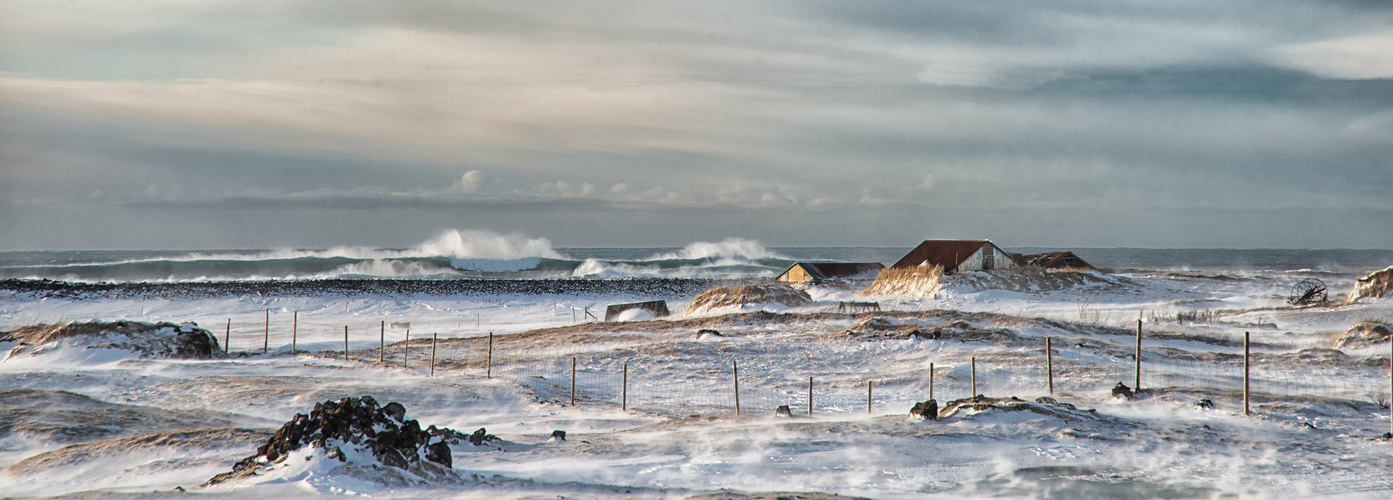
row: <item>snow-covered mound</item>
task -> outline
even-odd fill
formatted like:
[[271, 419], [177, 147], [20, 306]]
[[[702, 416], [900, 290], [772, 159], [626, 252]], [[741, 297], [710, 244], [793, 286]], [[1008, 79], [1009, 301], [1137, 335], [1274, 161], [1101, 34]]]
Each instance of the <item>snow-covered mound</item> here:
[[1393, 265], [1381, 270], [1373, 272], [1365, 276], [1358, 279], [1354, 288], [1347, 297], [1347, 302], [1353, 302], [1361, 298], [1367, 297], [1374, 298], [1382, 297], [1393, 293]]
[[871, 285], [858, 293], [863, 296], [899, 296], [922, 297], [932, 296], [939, 288], [943, 269], [937, 265], [929, 267], [897, 268], [889, 268], [882, 270]]
[[1352, 347], [1357, 348], [1388, 342], [1393, 335], [1393, 326], [1380, 321], [1365, 321], [1351, 327], [1348, 331], [1336, 338], [1334, 345], [1338, 348]]
[[204, 486], [243, 481], [253, 477], [265, 479], [342, 474], [387, 484], [412, 484], [455, 480], [459, 478], [452, 469], [452, 443], [459, 444], [463, 441], [479, 446], [496, 439], [481, 429], [473, 435], [463, 435], [451, 429], [431, 426], [423, 430], [416, 419], [406, 419], [405, 407], [395, 401], [381, 407], [370, 395], [317, 403], [309, 415], [299, 414], [280, 428], [255, 454], [236, 463], [232, 471], [212, 477]]
[[743, 307], [749, 305], [760, 306], [774, 304], [790, 307], [804, 306], [812, 304], [814, 300], [804, 291], [782, 285], [762, 285], [752, 284], [732, 288], [718, 287], [710, 289], [694, 298], [685, 314], [690, 314], [710, 311], [714, 309], [731, 306]]
[[227, 358], [227, 354], [219, 345], [213, 334], [191, 322], [178, 325], [166, 322], [154, 323], [126, 321], [109, 322], [91, 321], [83, 323], [72, 322], [59, 325], [37, 325], [23, 327], [0, 335], [0, 341], [16, 342], [6, 359], [24, 355], [32, 356], [63, 347], [78, 347], [92, 349], [115, 349], [133, 351], [141, 357], [158, 358], [201, 359]]

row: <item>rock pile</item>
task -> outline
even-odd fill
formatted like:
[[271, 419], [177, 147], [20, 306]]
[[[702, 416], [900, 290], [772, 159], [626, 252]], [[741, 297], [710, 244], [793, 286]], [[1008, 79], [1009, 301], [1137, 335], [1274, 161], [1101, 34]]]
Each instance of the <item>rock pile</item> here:
[[431, 463], [448, 468], [452, 467], [452, 451], [450, 445], [465, 439], [476, 446], [498, 439], [481, 429], [469, 436], [447, 428], [439, 429], [433, 425], [423, 430], [416, 419], [406, 419], [405, 407], [395, 401], [381, 407], [370, 395], [317, 403], [309, 415], [299, 414], [280, 428], [265, 444], [257, 448], [257, 453], [238, 462], [232, 471], [214, 476], [205, 485], [213, 485], [254, 475], [259, 468], [282, 462], [292, 452], [308, 445], [325, 451], [324, 456], [347, 462], [345, 448], [352, 447], [354, 451], [368, 451], [381, 465], [413, 471]]

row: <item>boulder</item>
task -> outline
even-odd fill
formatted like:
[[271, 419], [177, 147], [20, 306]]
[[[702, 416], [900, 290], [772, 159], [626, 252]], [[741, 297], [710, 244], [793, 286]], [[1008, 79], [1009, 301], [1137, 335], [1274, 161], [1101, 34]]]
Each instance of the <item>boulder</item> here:
[[917, 416], [931, 420], [938, 420], [938, 402], [934, 399], [930, 399], [926, 401], [916, 403], [911, 409], [909, 413], [913, 416]]
[[1134, 395], [1133, 390], [1119, 381], [1110, 392], [1114, 398], [1120, 398], [1128, 400], [1133, 399]]
[[781, 405], [776, 409], [775, 416], [779, 417], [792, 418], [792, 413], [790, 407], [787, 405]]

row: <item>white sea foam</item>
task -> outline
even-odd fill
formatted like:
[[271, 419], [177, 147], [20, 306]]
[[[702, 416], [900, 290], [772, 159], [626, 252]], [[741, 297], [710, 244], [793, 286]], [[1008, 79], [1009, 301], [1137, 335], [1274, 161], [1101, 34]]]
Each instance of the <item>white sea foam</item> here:
[[653, 255], [649, 260], [694, 259], [706, 259], [730, 261], [747, 261], [759, 259], [788, 259], [790, 258], [768, 250], [758, 241], [739, 238], [728, 238], [719, 242], [693, 242], [677, 252]]

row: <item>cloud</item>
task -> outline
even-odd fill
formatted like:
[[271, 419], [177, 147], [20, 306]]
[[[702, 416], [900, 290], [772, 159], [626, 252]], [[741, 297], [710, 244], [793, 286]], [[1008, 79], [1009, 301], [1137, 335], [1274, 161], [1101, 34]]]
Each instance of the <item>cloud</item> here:
[[1278, 65], [1308, 72], [1325, 78], [1355, 80], [1378, 79], [1393, 79], [1393, 32], [1389, 32], [1280, 46], [1272, 50], [1271, 59]]
[[462, 175], [461, 179], [455, 184], [454, 189], [459, 192], [464, 193], [475, 193], [479, 192], [482, 186], [483, 178], [483, 174], [477, 170], [472, 170]]

